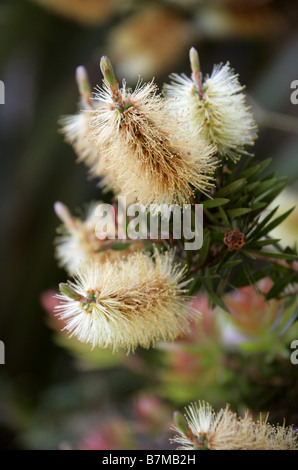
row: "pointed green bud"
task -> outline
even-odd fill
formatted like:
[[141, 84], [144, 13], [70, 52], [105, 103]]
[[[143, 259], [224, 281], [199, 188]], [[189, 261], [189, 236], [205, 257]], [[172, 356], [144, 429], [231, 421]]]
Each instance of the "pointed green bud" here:
[[201, 98], [203, 94], [202, 91], [202, 77], [200, 69], [199, 56], [197, 50], [193, 47], [192, 46], [189, 53], [191, 69], [192, 73], [191, 77], [196, 86], [199, 95]]
[[174, 411], [174, 423], [177, 428], [178, 429], [185, 434], [186, 434], [190, 431], [189, 430], [186, 419], [185, 418], [180, 412], [176, 411], [175, 413]]
[[75, 300], [77, 299], [77, 295], [75, 291], [71, 288], [69, 284], [65, 283], [60, 283], [59, 286], [60, 293], [65, 295], [71, 299]]
[[197, 51], [193, 46], [190, 50], [189, 55], [190, 59], [191, 69], [193, 73], [200, 72], [200, 69], [199, 56]]
[[103, 56], [101, 59], [100, 64], [101, 71], [107, 84], [114, 89], [117, 85], [117, 83], [112, 65], [110, 61], [107, 56]]
[[78, 66], [76, 70], [76, 79], [80, 95], [81, 95], [82, 101], [85, 106], [89, 108], [90, 108], [91, 104], [90, 105], [91, 91], [88, 75], [86, 70], [84, 66]]

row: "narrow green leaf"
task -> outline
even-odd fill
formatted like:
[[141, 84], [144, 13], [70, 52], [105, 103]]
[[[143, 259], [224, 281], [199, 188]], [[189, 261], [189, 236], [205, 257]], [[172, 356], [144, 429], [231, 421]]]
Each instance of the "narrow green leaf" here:
[[233, 203], [229, 205], [229, 208], [232, 209], [241, 207], [245, 206], [249, 199], [249, 194], [247, 194], [241, 197], [236, 199]]
[[225, 267], [226, 262], [234, 255], [234, 253], [230, 251], [226, 251], [223, 256], [219, 263], [216, 267], [215, 271], [216, 273], [219, 272], [222, 267]]
[[[236, 288], [238, 288], [246, 286], [250, 284], [250, 281], [248, 277], [247, 273], [244, 269], [241, 268], [237, 269], [231, 281], [231, 284]], [[268, 263], [267, 263], [262, 266], [258, 267], [258, 270], [253, 273], [254, 281], [254, 282], [258, 282], [260, 280], [265, 278], [266, 277], [270, 277], [270, 275], [272, 268], [272, 264]]]
[[247, 249], [241, 249], [241, 253], [245, 255], [247, 257], [251, 259], [255, 260], [256, 258], [251, 252], [246, 250]]
[[216, 197], [224, 197], [228, 195], [236, 192], [247, 183], [245, 178], [241, 178], [229, 184], [221, 189], [216, 193]]
[[212, 289], [206, 282], [204, 285], [205, 286], [209, 296], [213, 303], [221, 308], [228, 313], [230, 313], [227, 307], [223, 301]]
[[219, 221], [208, 209], [204, 208], [204, 212], [205, 214], [208, 218], [214, 225], [218, 225], [219, 223]]
[[253, 239], [259, 236], [259, 234], [265, 226], [273, 216], [278, 209], [280, 207], [278, 206], [272, 210], [257, 226], [253, 232], [251, 233], [250, 237]]
[[211, 239], [211, 235], [209, 230], [204, 230], [203, 237], [203, 244], [200, 250], [199, 251], [199, 266], [202, 266], [206, 260], [209, 252], [209, 250]]
[[285, 288], [291, 281], [293, 278], [295, 274], [291, 272], [288, 276], [283, 277], [277, 281], [275, 281], [273, 286], [272, 287], [266, 295], [266, 299], [269, 300], [273, 298], [278, 298], [279, 294], [281, 294]]
[[269, 158], [261, 162], [255, 162], [254, 157], [253, 157], [248, 160], [248, 161], [244, 167], [243, 171], [239, 174], [239, 177], [244, 177], [248, 178], [251, 176], [248, 172], [248, 175], [245, 174], [246, 171], [252, 169], [256, 170], [256, 173], [252, 174], [255, 176], [255, 174], [259, 175], [260, 174], [271, 164], [273, 158]]
[[223, 222], [227, 227], [231, 228], [231, 224], [228, 218], [226, 213], [222, 207], [220, 206], [218, 209]]
[[224, 269], [230, 269], [242, 263], [243, 261], [240, 259], [236, 260], [231, 260], [224, 264]]
[[246, 169], [239, 174], [239, 178], [245, 178], [248, 180], [253, 176], [254, 176], [260, 172], [260, 165], [257, 165]]
[[[253, 177], [257, 178], [257, 175], [261, 174], [267, 166], [269, 166], [272, 161], [272, 159], [270, 158], [265, 160], [264, 161], [252, 166], [248, 165], [247, 166], [239, 175], [239, 178], [245, 178], [248, 180]], [[250, 160], [251, 164], [254, 160]]]
[[288, 261], [298, 261], [298, 255], [296, 255], [284, 253], [268, 252], [258, 251], [254, 249], [251, 249], [251, 252], [261, 255], [263, 257], [273, 258], [276, 259], [280, 259]]
[[264, 228], [260, 233], [259, 231], [258, 237], [260, 238], [271, 232], [274, 228], [281, 224], [291, 213], [295, 208], [295, 206], [294, 206], [280, 216], [276, 218], [270, 223], [264, 227]]
[[260, 183], [261, 182], [257, 181], [252, 183], [251, 183], [246, 186], [246, 188], [245, 188], [248, 193], [251, 194]]
[[271, 178], [273, 179], [266, 180], [262, 182], [259, 183], [258, 186], [251, 191], [251, 195], [255, 197], [259, 196], [260, 195], [266, 191], [268, 189], [274, 188], [275, 184], [276, 186], [277, 179], [275, 178]]
[[272, 161], [272, 158], [269, 158], [265, 160], [259, 164], [260, 169], [260, 173], [270, 165]]
[[260, 164], [255, 160], [255, 156], [253, 155], [249, 155], [248, 157], [243, 157], [243, 162], [245, 158], [247, 158], [247, 159], [244, 165], [243, 170], [243, 171], [256, 165], [253, 164]]
[[262, 180], [263, 181], [269, 180], [273, 178], [275, 178], [276, 174], [275, 170], [274, 172], [273, 170], [272, 172], [266, 175]]
[[212, 199], [205, 201], [204, 200], [203, 206], [205, 210], [205, 208], [209, 209], [211, 208], [220, 206], [228, 203], [229, 201], [229, 199], [223, 198], [214, 198], [216, 199]]
[[253, 204], [251, 207], [251, 211], [256, 211], [262, 209], [267, 206], [267, 203], [265, 202], [260, 202]]
[[250, 242], [246, 244], [246, 248], [252, 248], [265, 246], [275, 244], [279, 242], [281, 240], [279, 239], [269, 239], [265, 240], [259, 240], [254, 242]]
[[252, 232], [258, 224], [259, 222], [260, 217], [258, 214], [258, 216], [254, 218], [251, 224], [246, 231], [246, 236], [248, 240], [248, 237], [249, 239], [248, 234]]
[[227, 210], [228, 215], [232, 218], [238, 217], [246, 214], [250, 212], [252, 210], [249, 208], [235, 208], [237, 209], [233, 209]]
[[284, 179], [277, 181], [277, 182], [272, 189], [265, 192], [265, 193], [258, 197], [258, 201], [260, 201], [265, 200], [267, 203], [268, 204], [274, 200], [287, 185], [287, 178], [284, 178]]

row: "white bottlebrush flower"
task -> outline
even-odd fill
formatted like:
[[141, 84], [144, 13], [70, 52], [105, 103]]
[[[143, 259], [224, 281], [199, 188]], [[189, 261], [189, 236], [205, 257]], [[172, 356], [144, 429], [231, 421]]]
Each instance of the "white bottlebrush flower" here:
[[298, 450], [298, 436], [295, 432], [292, 426], [285, 426], [285, 422], [282, 426], [269, 424], [268, 421], [268, 415], [264, 417], [261, 414], [258, 422], [254, 424], [254, 431], [255, 439], [253, 448], [257, 450]]
[[83, 66], [78, 66], [76, 72], [76, 78], [80, 94], [79, 108], [77, 113], [65, 116], [60, 119], [61, 130], [60, 131], [65, 137], [65, 141], [71, 145], [78, 157], [78, 161], [84, 161], [89, 166], [96, 165], [99, 159], [99, 153], [98, 149], [90, 139], [89, 136], [89, 126], [90, 112], [94, 106], [91, 100], [91, 91], [86, 70]]
[[173, 253], [160, 254], [156, 251], [153, 258], [144, 253], [136, 253], [128, 256], [126, 260], [119, 260], [114, 264], [107, 262], [101, 265], [95, 262], [83, 264], [76, 272], [74, 281], [59, 286], [61, 292], [58, 296], [61, 302], [57, 309], [59, 315], [66, 323], [66, 330], [77, 337], [80, 341], [104, 348], [109, 347], [115, 350], [122, 348], [133, 351], [137, 346], [148, 347], [160, 339], [167, 340], [172, 340], [187, 330], [190, 313], [188, 305], [185, 299], [185, 289], [186, 283], [182, 279], [184, 270], [173, 262]]
[[187, 407], [184, 417], [179, 413], [176, 414], [173, 430], [177, 433], [173, 441], [179, 444], [178, 449], [193, 450], [293, 450], [297, 449], [297, 437], [292, 427], [278, 426], [274, 426], [270, 424], [261, 415], [259, 422], [254, 422], [248, 411], [243, 418], [238, 417], [236, 413], [231, 412], [228, 405], [217, 413], [213, 409], [209, 403], [199, 401], [198, 403], [193, 403]]
[[[93, 261], [99, 263], [103, 263], [107, 260], [113, 262], [121, 257], [125, 257], [133, 252], [142, 250], [145, 246], [140, 242], [132, 242], [129, 246], [122, 250], [114, 250], [106, 245], [114, 241], [107, 238], [101, 239], [96, 236], [96, 226], [101, 218], [96, 214], [96, 210], [100, 202], [91, 203], [86, 211], [85, 218], [73, 217], [67, 207], [60, 202], [56, 202], [54, 207], [56, 213], [63, 223], [58, 229], [58, 235], [56, 239], [56, 256], [61, 266], [65, 268], [70, 275], [80, 266], [82, 262]], [[114, 224], [113, 231], [110, 235], [119, 235], [118, 227]]]
[[64, 116], [60, 119], [61, 133], [65, 135], [65, 141], [72, 146], [77, 156], [77, 162], [83, 162], [89, 169], [89, 173], [91, 177], [100, 178], [98, 186], [102, 188], [104, 192], [112, 190], [116, 193], [120, 192], [119, 188], [116, 183], [117, 177], [112, 170], [106, 171], [106, 157], [99, 149], [90, 135], [90, 109], [81, 109], [76, 114]]
[[60, 123], [62, 127], [61, 131], [65, 136], [65, 141], [70, 144], [73, 148], [75, 152], [78, 157], [78, 162], [84, 161], [88, 166], [92, 166], [97, 164], [99, 160], [99, 153], [98, 149], [94, 144], [88, 137], [89, 127], [89, 110], [80, 110], [75, 114], [66, 116], [60, 119]]
[[246, 153], [245, 147], [253, 144], [256, 137], [256, 125], [247, 105], [245, 96], [243, 92], [244, 88], [239, 82], [238, 75], [230, 68], [229, 63], [214, 66], [211, 76], [207, 76], [202, 81], [197, 51], [192, 47], [190, 54], [192, 73], [191, 78], [185, 75], [171, 74], [172, 83], [164, 85], [164, 94], [172, 100], [172, 109], [179, 114], [183, 114], [192, 131], [196, 132], [198, 136], [202, 136], [210, 143], [216, 146], [218, 154], [236, 160], [240, 158], [242, 154]]
[[109, 171], [108, 175], [105, 171], [105, 167], [102, 153], [99, 150], [90, 136], [90, 120], [91, 110], [95, 109], [96, 103], [91, 98], [92, 95], [87, 73], [83, 65], [76, 68], [76, 79], [80, 95], [78, 110], [75, 114], [62, 117], [59, 122], [61, 127], [60, 131], [65, 137], [65, 141], [72, 146], [77, 156], [77, 162], [83, 162], [90, 170], [91, 177], [99, 177], [102, 181], [100, 185], [107, 190], [116, 190], [120, 189], [115, 184], [115, 179]]
[[247, 433], [243, 433], [239, 427], [236, 415], [230, 411], [228, 406], [217, 413], [213, 410], [210, 404], [203, 401], [189, 405], [186, 409], [185, 420], [185, 427], [182, 431], [180, 427], [174, 426], [174, 430], [178, 433], [174, 439], [179, 445], [178, 449], [197, 450], [223, 450], [228, 449], [232, 450], [241, 449], [248, 438]]
[[167, 203], [185, 203], [190, 201], [195, 190], [208, 192], [212, 184], [215, 163], [212, 157], [213, 150], [211, 146], [202, 142], [194, 146], [190, 135], [178, 120], [169, 114], [166, 100], [157, 94], [157, 87], [153, 82], [145, 84], [139, 83], [134, 91], [127, 89], [124, 81], [121, 90], [114, 76], [113, 68], [105, 56], [101, 61], [101, 65], [105, 80], [103, 88], [99, 88], [94, 99], [96, 103], [95, 109], [91, 111], [90, 127], [94, 143], [103, 154], [103, 159], [106, 173], [110, 173], [111, 177], [123, 195], [136, 199], [144, 205]]

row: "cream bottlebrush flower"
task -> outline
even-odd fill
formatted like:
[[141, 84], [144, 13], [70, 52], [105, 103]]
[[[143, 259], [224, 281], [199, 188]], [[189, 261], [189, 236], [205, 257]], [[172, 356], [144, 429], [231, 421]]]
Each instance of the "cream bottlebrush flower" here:
[[91, 91], [86, 70], [83, 66], [79, 66], [76, 71], [76, 78], [80, 94], [79, 110], [76, 114], [63, 117], [60, 119], [61, 133], [65, 135], [65, 141], [71, 145], [78, 157], [78, 161], [84, 161], [89, 167], [96, 165], [99, 161], [99, 153], [98, 149], [90, 139], [88, 135], [89, 131], [89, 127], [90, 111], [95, 107], [91, 100]]
[[255, 439], [253, 447], [256, 450], [298, 450], [298, 436], [291, 425], [287, 427], [283, 423], [283, 427], [279, 425], [275, 426], [267, 422], [268, 414], [265, 418], [261, 415], [259, 420], [254, 426], [254, 433]]
[[65, 116], [61, 118], [59, 122], [61, 126], [60, 132], [65, 135], [65, 141], [72, 146], [78, 158], [78, 162], [84, 162], [86, 166], [90, 168], [90, 175], [93, 177], [98, 177], [102, 180], [99, 185], [106, 191], [110, 190], [119, 193], [119, 188], [116, 184], [116, 177], [112, 171], [105, 172], [105, 160], [97, 147], [90, 137], [89, 129], [90, 111], [94, 109], [96, 104], [91, 98], [91, 89], [89, 83], [87, 72], [83, 66], [78, 66], [76, 72], [76, 78], [80, 94], [79, 111], [75, 114]]
[[239, 425], [236, 414], [231, 412], [228, 406], [217, 413], [213, 410], [210, 404], [203, 401], [191, 404], [186, 410], [185, 421], [181, 414], [175, 417], [177, 424], [172, 428], [178, 433], [173, 440], [179, 444], [178, 449], [192, 450], [232, 450], [243, 449], [249, 438], [247, 434], [247, 429], [242, 429]]
[[293, 450], [298, 448], [297, 436], [291, 427], [279, 426], [273, 426], [261, 417], [259, 422], [255, 423], [247, 412], [243, 418], [237, 417], [236, 413], [231, 412], [228, 405], [217, 413], [214, 411], [209, 403], [199, 401], [188, 406], [184, 418], [180, 413], [176, 413], [173, 429], [177, 434], [172, 441], [179, 444], [178, 449], [195, 450]]
[[152, 82], [143, 85], [139, 83], [134, 91], [127, 89], [124, 81], [120, 90], [114, 75], [113, 69], [108, 59], [104, 56], [101, 61], [101, 67], [105, 80], [102, 87], [95, 96], [96, 108], [91, 112], [90, 127], [94, 142], [104, 155], [105, 169], [107, 173], [111, 172], [121, 190], [122, 194], [131, 198], [135, 198], [144, 205], [167, 203], [186, 203], [190, 201], [195, 190], [207, 192], [212, 185], [212, 175], [215, 170], [215, 163], [212, 157], [212, 148], [204, 142], [193, 146], [192, 140], [186, 130], [176, 118], [169, 115], [167, 107], [167, 100], [158, 95], [156, 85]]
[[[107, 260], [113, 262], [117, 260], [121, 257], [125, 257], [133, 252], [142, 250], [145, 246], [140, 242], [133, 242], [126, 248], [119, 251], [106, 246], [114, 240], [96, 238], [96, 226], [100, 218], [96, 213], [96, 209], [100, 202], [90, 204], [88, 208], [84, 219], [72, 216], [66, 206], [60, 202], [56, 202], [54, 207], [57, 215], [63, 223], [58, 229], [58, 235], [56, 239], [56, 256], [61, 266], [65, 268], [70, 275], [80, 266], [81, 262], [90, 261], [94, 261], [99, 263], [103, 263]], [[118, 227], [115, 225], [115, 235], [118, 235]]]
[[60, 285], [61, 294], [57, 296], [61, 302], [57, 309], [59, 315], [66, 323], [66, 329], [82, 342], [105, 348], [110, 347], [114, 350], [122, 348], [132, 352], [138, 345], [147, 348], [159, 340], [173, 340], [187, 329], [189, 316], [193, 316], [185, 299], [185, 290], [186, 282], [182, 280], [184, 270], [173, 262], [173, 253], [160, 254], [156, 251], [153, 257], [143, 253], [136, 253], [131, 255], [125, 260], [120, 260], [113, 264], [109, 262], [101, 264], [94, 262], [83, 264], [77, 271], [75, 275], [75, 281]]
[[242, 154], [246, 153], [245, 146], [253, 144], [256, 137], [256, 125], [248, 107], [243, 92], [244, 87], [240, 85], [238, 77], [228, 64], [214, 66], [212, 74], [203, 81], [200, 70], [198, 54], [195, 49], [191, 48], [190, 57], [192, 72], [191, 78], [185, 75], [171, 74], [172, 83], [164, 85], [164, 92], [167, 97], [172, 99], [172, 107], [175, 112], [182, 113], [187, 120], [192, 131], [196, 132], [198, 136], [202, 136], [210, 143], [216, 146], [218, 154], [236, 160], [240, 158]]

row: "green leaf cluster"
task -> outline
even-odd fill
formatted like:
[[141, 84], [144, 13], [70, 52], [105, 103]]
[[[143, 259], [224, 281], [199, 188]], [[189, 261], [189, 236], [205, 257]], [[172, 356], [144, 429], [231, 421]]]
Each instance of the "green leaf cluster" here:
[[[278, 216], [274, 216], [279, 208], [274, 206], [274, 200], [287, 185], [287, 178], [279, 178], [273, 173], [267, 172], [271, 159], [257, 163], [253, 156], [248, 156], [245, 162], [241, 161], [238, 165], [228, 162], [218, 170], [216, 187], [209, 198], [205, 196], [197, 201], [204, 206], [204, 227], [202, 248], [188, 258], [188, 272], [192, 280], [189, 293], [193, 295], [201, 289], [208, 293], [211, 303], [227, 310], [223, 298], [225, 293], [249, 285], [255, 285], [257, 290], [257, 282], [264, 278], [270, 278], [273, 282], [273, 287], [266, 295], [266, 299], [294, 298], [296, 294], [295, 285], [297, 286], [297, 262], [298, 258], [296, 247], [290, 247], [284, 248], [279, 244], [280, 240], [272, 237], [270, 232], [287, 219], [294, 207]], [[245, 236], [245, 245], [239, 250], [235, 249], [230, 251], [224, 241], [226, 233], [237, 229]]]

